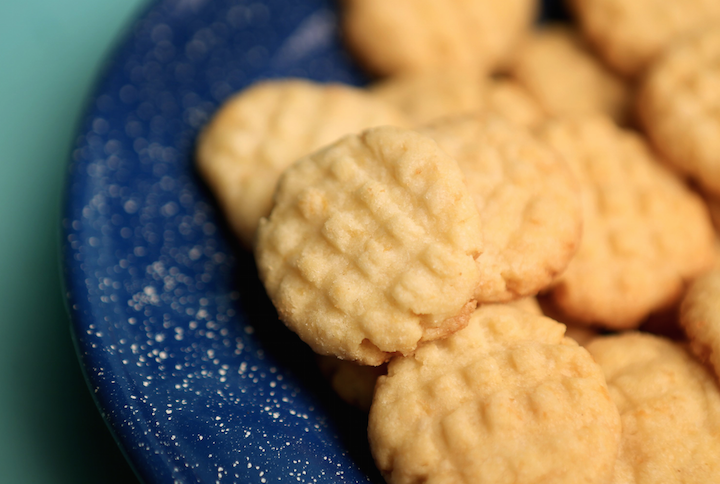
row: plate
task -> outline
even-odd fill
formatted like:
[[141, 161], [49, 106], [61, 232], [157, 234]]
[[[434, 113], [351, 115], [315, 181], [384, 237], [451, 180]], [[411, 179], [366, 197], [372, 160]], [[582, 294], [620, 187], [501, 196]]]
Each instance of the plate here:
[[366, 81], [340, 44], [334, 0], [168, 0], [155, 3], [141, 16], [110, 59], [92, 97], [77, 136], [69, 167], [62, 225], [65, 280], [75, 342], [88, 382], [115, 438], [141, 479], [148, 483], [224, 482], [269, 483], [383, 482], [370, 457], [366, 435], [366, 416], [338, 401], [321, 378], [309, 349], [281, 324], [258, 279], [251, 255], [236, 246], [208, 191], [193, 169], [194, 141], [199, 130], [225, 98], [259, 79], [291, 76], [361, 85]]

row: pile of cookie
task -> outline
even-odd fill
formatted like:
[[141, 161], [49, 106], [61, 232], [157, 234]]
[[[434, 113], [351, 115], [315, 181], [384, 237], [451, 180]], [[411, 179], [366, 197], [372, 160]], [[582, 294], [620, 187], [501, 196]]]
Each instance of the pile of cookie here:
[[576, 24], [534, 25], [537, 0], [344, 0], [342, 22], [349, 50], [380, 80], [364, 89], [297, 79], [263, 80], [229, 99], [203, 131], [198, 143], [197, 165], [241, 242], [255, 254], [260, 277], [283, 322], [320, 355], [320, 364], [343, 399], [369, 410], [369, 441], [376, 464], [389, 483], [720, 483], [720, 276], [714, 220], [720, 220], [720, 0], [567, 0]]

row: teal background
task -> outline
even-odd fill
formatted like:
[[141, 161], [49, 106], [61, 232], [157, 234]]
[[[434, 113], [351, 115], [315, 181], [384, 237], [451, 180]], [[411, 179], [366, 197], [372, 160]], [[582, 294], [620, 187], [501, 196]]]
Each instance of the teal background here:
[[63, 305], [58, 253], [60, 207], [64, 177], [76, 126], [102, 65], [132, 20], [142, 9], [146, 0], [0, 0], [0, 483], [138, 483], [101, 419], [83, 379], [70, 337], [69, 320]]

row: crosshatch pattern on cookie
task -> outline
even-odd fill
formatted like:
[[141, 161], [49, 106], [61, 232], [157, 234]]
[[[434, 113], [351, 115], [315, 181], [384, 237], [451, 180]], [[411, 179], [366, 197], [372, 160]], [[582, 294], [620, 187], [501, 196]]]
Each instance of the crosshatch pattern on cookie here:
[[672, 165], [682, 172], [691, 176], [706, 190], [716, 196], [720, 196], [720, 68], [720, 23], [715, 27], [701, 30], [676, 42], [653, 66], [643, 82], [638, 103], [640, 116], [651, 140]]
[[672, 174], [661, 166], [644, 141], [636, 134], [619, 128], [606, 117], [594, 116], [549, 122], [540, 131], [540, 136], [563, 155], [579, 181], [583, 195], [583, 238], [577, 253], [553, 289], [552, 298], [562, 311], [575, 321], [596, 324], [615, 329], [636, 327], [650, 312], [668, 306], [678, 299], [684, 282], [710, 267], [714, 259], [714, 234], [707, 210], [701, 199]]
[[[346, 402], [368, 413], [372, 400], [376, 381], [378, 377], [387, 373], [387, 365], [375, 366], [368, 366], [330, 356], [318, 356], [317, 359], [319, 367], [335, 392]], [[541, 307], [535, 297], [518, 299], [507, 304], [523, 311], [539, 316], [543, 315]]]
[[465, 177], [465, 181], [479, 211], [483, 227], [484, 252], [476, 259], [482, 278], [475, 295], [479, 302], [502, 302], [537, 293], [551, 284], [555, 277], [564, 270], [580, 243], [582, 221], [581, 216], [580, 196], [575, 179], [563, 160], [550, 148], [522, 128], [514, 125], [497, 116], [480, 114], [446, 118], [418, 130], [437, 141], [440, 146], [457, 161]]
[[604, 371], [610, 393], [619, 410], [623, 428], [620, 450], [615, 467], [614, 483], [643, 484], [669, 483], [674, 484], [715, 482], [720, 471], [720, 392], [714, 376], [681, 345], [667, 339], [644, 333], [627, 332], [620, 335], [597, 338], [587, 346], [588, 350]]
[[423, 346], [413, 356], [393, 359], [389, 365], [387, 377], [380, 377], [370, 415], [369, 436], [376, 463], [389, 483], [435, 482], [476, 483], [531, 482], [574, 483], [579, 482], [609, 483], [620, 439], [619, 415], [610, 398], [600, 369], [585, 350], [563, 336], [564, 326], [551, 320], [502, 305], [488, 305], [477, 310], [466, 328], [443, 340]]
[[282, 319], [318, 352], [378, 365], [395, 352], [406, 354], [414, 350], [420, 341], [442, 337], [464, 326], [475, 303], [472, 296], [479, 277], [474, 259], [481, 251], [480, 220], [455, 161], [441, 151], [433, 140], [411, 131], [388, 127], [369, 130], [358, 136], [348, 136], [331, 146], [297, 162], [281, 177], [271, 217], [261, 222], [256, 253], [261, 278]]

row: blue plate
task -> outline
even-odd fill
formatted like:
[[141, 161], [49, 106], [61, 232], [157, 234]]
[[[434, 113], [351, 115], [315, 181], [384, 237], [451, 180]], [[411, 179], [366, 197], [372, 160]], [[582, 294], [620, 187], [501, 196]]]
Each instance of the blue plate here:
[[272, 483], [383, 482], [368, 453], [365, 416], [341, 403], [329, 390], [318, 373], [310, 350], [281, 324], [258, 279], [251, 255], [234, 246], [234, 240], [193, 168], [194, 141], [198, 131], [225, 97], [259, 79], [291, 76], [361, 85], [366, 80], [341, 48], [334, 0], [168, 0], [154, 4], [138, 21], [111, 60], [97, 88], [80, 129], [70, 163], [63, 221], [65, 276], [77, 348], [95, 398], [116, 439], [140, 477], [148, 483], [223, 482]]

